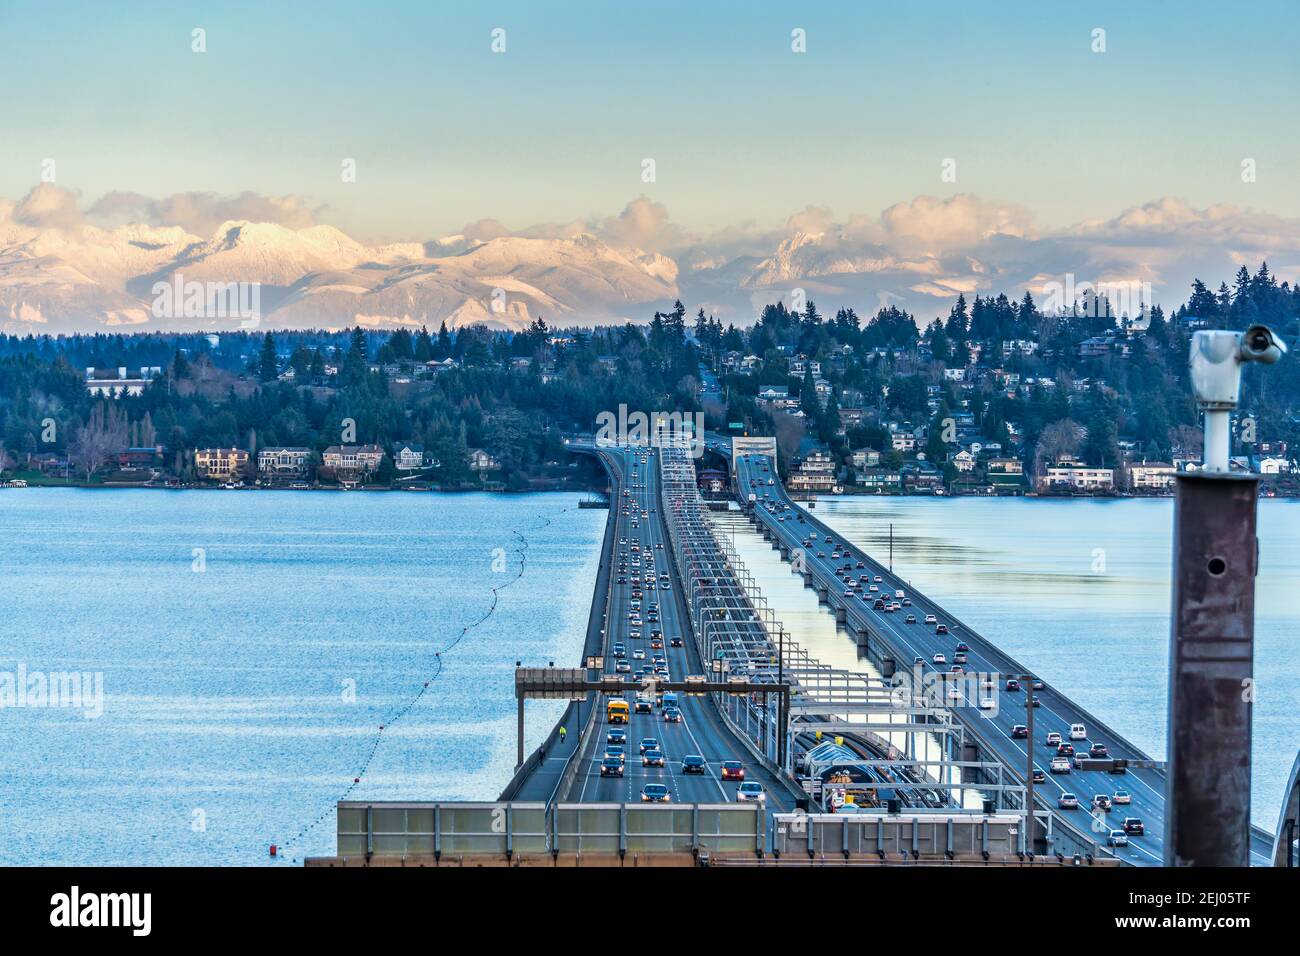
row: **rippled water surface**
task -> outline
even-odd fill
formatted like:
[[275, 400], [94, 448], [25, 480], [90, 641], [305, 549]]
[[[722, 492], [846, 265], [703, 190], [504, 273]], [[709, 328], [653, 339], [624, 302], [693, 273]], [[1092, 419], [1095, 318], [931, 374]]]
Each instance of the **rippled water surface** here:
[[[103, 676], [103, 713], [95, 718], [67, 707], [11, 706], [0, 711], [0, 863], [251, 864], [267, 862], [269, 843], [288, 844], [289, 859], [334, 852], [333, 806], [337, 799], [494, 799], [513, 772], [515, 739], [512, 670], [517, 659], [536, 664], [577, 660], [584, 634], [606, 511], [578, 511], [577, 496], [28, 489], [0, 491], [0, 691], [6, 674], [80, 671]], [[527, 734], [530, 749], [548, 731], [559, 710], [550, 702], [529, 704]]]

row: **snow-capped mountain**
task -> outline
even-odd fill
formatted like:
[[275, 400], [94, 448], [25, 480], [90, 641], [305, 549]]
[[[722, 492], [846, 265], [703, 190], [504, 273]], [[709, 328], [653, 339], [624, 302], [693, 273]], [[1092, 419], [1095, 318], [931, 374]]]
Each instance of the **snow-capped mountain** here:
[[[456, 236], [424, 242], [368, 246], [331, 226], [318, 225], [296, 230], [272, 223], [225, 222], [207, 239], [179, 229], [130, 225], [108, 230], [86, 225], [69, 228], [38, 229], [0, 220], [0, 332], [51, 333], [131, 326], [136, 330], [219, 327], [239, 320], [202, 307], [186, 310], [180, 304], [193, 288], [202, 300], [231, 283], [254, 287], [262, 325], [273, 328], [339, 328], [356, 324], [384, 327], [481, 323], [520, 329], [540, 315], [553, 324], [642, 320], [657, 308], [667, 308], [679, 294], [676, 263], [659, 254], [617, 249], [586, 233], [554, 240], [506, 236], [482, 241]], [[175, 301], [163, 305], [159, 295], [173, 293]]]

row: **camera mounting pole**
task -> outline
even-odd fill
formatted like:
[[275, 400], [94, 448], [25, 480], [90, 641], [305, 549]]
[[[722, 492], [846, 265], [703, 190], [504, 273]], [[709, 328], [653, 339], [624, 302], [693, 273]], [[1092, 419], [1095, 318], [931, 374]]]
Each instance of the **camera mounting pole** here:
[[1164, 854], [1165, 866], [1248, 866], [1250, 857], [1251, 714], [1253, 699], [1253, 656], [1255, 577], [1257, 570], [1256, 516], [1259, 475], [1229, 470], [1229, 417], [1239, 402], [1241, 365], [1250, 360], [1272, 365], [1287, 349], [1265, 326], [1252, 326], [1245, 332], [1197, 331], [1191, 344], [1190, 367], [1192, 384], [1206, 421], [1203, 468], [1175, 476], [1173, 596], [1169, 664], [1168, 751]]

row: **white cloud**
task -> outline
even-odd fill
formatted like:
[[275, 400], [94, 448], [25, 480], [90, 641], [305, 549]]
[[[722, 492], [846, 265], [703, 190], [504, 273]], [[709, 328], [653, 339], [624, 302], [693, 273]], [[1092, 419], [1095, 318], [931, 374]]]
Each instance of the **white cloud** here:
[[88, 209], [87, 216], [107, 225], [116, 225], [127, 222], [143, 222], [157, 226], [180, 226], [195, 235], [208, 237], [225, 221], [270, 222], [297, 230], [315, 225], [324, 207], [311, 208], [302, 196], [267, 196], [249, 191], [225, 197], [209, 192], [186, 192], [155, 199], [137, 193], [114, 191], [101, 198]]

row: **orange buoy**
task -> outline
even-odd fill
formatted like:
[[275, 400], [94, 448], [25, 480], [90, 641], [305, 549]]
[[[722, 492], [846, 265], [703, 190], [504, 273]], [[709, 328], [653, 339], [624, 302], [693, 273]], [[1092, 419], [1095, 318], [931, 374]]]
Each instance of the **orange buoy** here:
[[269, 853], [271, 857], [277, 856], [277, 845], [271, 844], [269, 848]]

